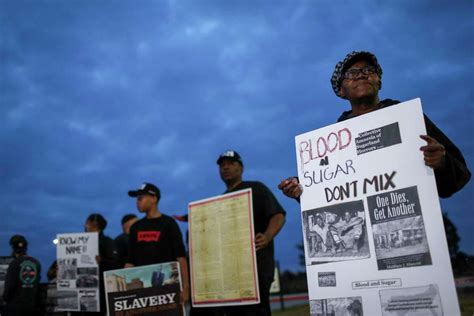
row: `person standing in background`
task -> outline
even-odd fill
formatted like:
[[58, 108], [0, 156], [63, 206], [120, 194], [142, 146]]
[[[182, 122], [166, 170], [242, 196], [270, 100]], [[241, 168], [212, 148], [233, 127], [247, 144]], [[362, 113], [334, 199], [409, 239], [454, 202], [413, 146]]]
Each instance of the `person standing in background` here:
[[18, 235], [14, 235], [10, 240], [10, 244], [12, 248], [12, 255], [14, 259], [10, 264], [7, 271], [4, 287], [3, 299], [6, 303], [6, 316], [34, 316], [38, 315], [40, 302], [39, 297], [39, 286], [41, 266], [38, 260], [32, 257], [27, 254], [28, 243], [24, 236]]
[[222, 309], [226, 316], [267, 316], [271, 315], [270, 302], [270, 287], [274, 277], [275, 262], [274, 259], [274, 239], [284, 225], [286, 213], [273, 194], [263, 183], [256, 181], [243, 181], [242, 177], [244, 169], [243, 163], [239, 154], [236, 151], [230, 150], [223, 153], [218, 157], [217, 162], [219, 166], [219, 174], [226, 187], [224, 194], [250, 188], [252, 189], [253, 218], [254, 222], [256, 255], [257, 259], [258, 278], [260, 295], [260, 304], [252, 305], [234, 306], [226, 307]]
[[97, 315], [105, 315], [107, 309], [106, 306], [105, 289], [103, 277], [103, 272], [121, 268], [119, 254], [116, 246], [114, 240], [104, 234], [104, 231], [107, 225], [107, 222], [101, 214], [93, 213], [87, 219], [85, 225], [85, 231], [90, 233], [94, 232], [98, 232], [99, 248], [99, 254], [96, 258], [99, 268], [99, 281], [100, 303], [100, 311]]
[[127, 263], [129, 243], [129, 239], [130, 229], [133, 224], [138, 220], [137, 216], [133, 214], [128, 214], [123, 217], [121, 222], [122, 228], [123, 233], [116, 237], [115, 242], [118, 249], [120, 260], [120, 264], [122, 268]]

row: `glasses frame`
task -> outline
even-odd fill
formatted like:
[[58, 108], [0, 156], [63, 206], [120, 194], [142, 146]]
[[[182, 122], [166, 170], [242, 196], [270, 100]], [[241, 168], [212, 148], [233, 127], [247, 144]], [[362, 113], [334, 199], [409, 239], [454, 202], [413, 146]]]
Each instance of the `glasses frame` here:
[[368, 76], [371, 75], [377, 74], [377, 69], [373, 66], [365, 66], [367, 67], [359, 68], [351, 68], [345, 71], [342, 78], [352, 80], [357, 78], [362, 75]]

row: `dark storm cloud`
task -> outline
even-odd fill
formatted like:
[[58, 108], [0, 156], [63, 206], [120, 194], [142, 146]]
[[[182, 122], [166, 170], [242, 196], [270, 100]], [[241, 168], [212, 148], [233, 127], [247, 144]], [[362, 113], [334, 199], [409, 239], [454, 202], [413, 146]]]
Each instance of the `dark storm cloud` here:
[[[55, 255], [51, 242], [56, 233], [81, 231], [87, 214], [100, 211], [109, 219], [108, 235], [118, 234], [120, 216], [134, 210], [134, 201], [126, 196], [126, 191], [145, 181], [156, 182], [163, 190], [162, 211], [173, 214], [185, 213], [188, 202], [220, 193], [225, 189], [218, 176], [215, 161], [220, 152], [230, 148], [238, 150], [244, 158], [246, 179], [261, 180], [271, 187], [288, 212], [287, 224], [277, 241], [277, 257], [281, 258], [283, 268], [298, 269], [296, 244], [302, 240], [298, 204], [283, 197], [275, 188], [280, 179], [295, 174], [294, 135], [332, 123], [348, 105], [332, 93], [329, 81], [335, 63], [352, 50], [369, 50], [376, 53], [384, 69], [382, 96], [401, 100], [422, 97], [425, 111], [462, 149], [469, 163], [473, 161], [472, 128], [472, 89], [469, 84], [474, 60], [472, 6], [471, 2], [404, 1], [390, 7], [382, 2], [241, 1], [144, 1], [139, 3], [96, 1], [1, 1], [1, 22], [0, 120], [2, 211], [6, 219], [0, 222], [0, 251], [7, 252], [6, 239], [13, 233], [22, 232], [30, 238], [32, 251], [48, 264]], [[473, 187], [470, 183], [467, 188], [442, 205], [458, 226], [466, 251], [474, 252], [470, 229], [474, 223], [467, 210], [472, 203]]]

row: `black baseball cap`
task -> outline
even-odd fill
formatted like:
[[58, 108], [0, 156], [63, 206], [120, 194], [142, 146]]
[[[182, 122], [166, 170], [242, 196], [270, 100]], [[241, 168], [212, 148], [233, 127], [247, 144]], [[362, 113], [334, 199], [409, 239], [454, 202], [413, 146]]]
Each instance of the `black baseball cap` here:
[[15, 235], [11, 237], [10, 242], [11, 247], [16, 251], [20, 250], [24, 250], [27, 249], [28, 243], [25, 237], [21, 235]]
[[145, 194], [155, 196], [159, 199], [160, 199], [160, 192], [159, 188], [154, 185], [150, 183], [143, 183], [137, 190], [133, 191], [133, 190], [128, 192], [128, 195], [131, 197], [136, 197], [140, 195], [144, 195]]
[[227, 150], [221, 154], [217, 160], [217, 164], [220, 165], [223, 160], [230, 160], [235, 161], [239, 163], [243, 166], [242, 159], [241, 161], [241, 156], [235, 151], [231, 150]]

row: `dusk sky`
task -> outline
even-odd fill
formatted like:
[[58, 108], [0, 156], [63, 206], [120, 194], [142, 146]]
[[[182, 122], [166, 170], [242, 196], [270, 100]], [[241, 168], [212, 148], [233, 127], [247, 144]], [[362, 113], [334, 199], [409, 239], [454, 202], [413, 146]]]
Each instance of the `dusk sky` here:
[[[127, 196], [127, 191], [136, 188], [144, 181], [155, 183], [163, 191], [159, 209], [166, 214], [186, 214], [188, 202], [220, 194], [226, 189], [218, 174], [217, 157], [223, 150], [234, 149], [240, 153], [245, 165], [244, 179], [262, 181], [272, 190], [287, 212], [287, 222], [276, 240], [276, 257], [284, 270], [300, 270], [296, 245], [302, 241], [299, 204], [281, 195], [276, 186], [282, 178], [297, 174], [294, 138], [298, 134], [332, 124], [350, 104], [333, 93], [330, 80], [335, 64], [352, 50], [367, 50], [376, 54], [383, 69], [381, 97], [404, 101], [420, 97], [425, 112], [461, 150], [472, 169], [474, 159], [473, 128], [474, 1], [336, 1], [196, 1], [38, 1], [0, 0], [0, 215], [0, 255], [9, 255], [8, 239], [14, 234], [24, 234], [30, 242], [30, 253], [42, 261], [45, 271], [56, 256], [52, 241], [57, 233], [82, 232], [87, 215], [94, 212], [103, 214], [109, 223], [105, 233], [113, 238], [120, 233], [120, 218], [127, 213], [136, 213], [135, 200]], [[461, 250], [474, 255], [473, 181], [461, 191], [440, 203], [457, 227], [461, 238]]]

